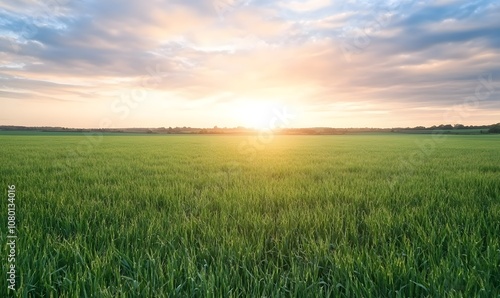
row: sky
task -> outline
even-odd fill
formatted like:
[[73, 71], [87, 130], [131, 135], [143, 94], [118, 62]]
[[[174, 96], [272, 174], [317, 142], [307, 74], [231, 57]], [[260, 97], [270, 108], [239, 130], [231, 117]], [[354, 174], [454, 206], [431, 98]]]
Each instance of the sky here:
[[464, 1], [442, 0], [435, 1], [279, 0], [140, 0], [21, 0], [0, 2], [0, 125], [55, 126], [88, 128], [129, 127], [233, 127], [240, 126], [260, 128], [295, 127], [405, 127], [451, 124], [480, 125], [500, 122], [500, 5], [497, 1]]

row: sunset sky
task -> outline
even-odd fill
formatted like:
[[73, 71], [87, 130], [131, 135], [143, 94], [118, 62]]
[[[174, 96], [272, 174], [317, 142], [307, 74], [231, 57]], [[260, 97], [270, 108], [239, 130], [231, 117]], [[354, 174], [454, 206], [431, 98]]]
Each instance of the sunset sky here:
[[[442, 124], [490, 124], [500, 122], [500, 5], [498, 1], [355, 1], [311, 0], [306, 1], [220, 0], [99, 0], [21, 0], [0, 2], [0, 125], [87, 127], [166, 127], [184, 126], [199, 127], [227, 126], [268, 127], [273, 120], [277, 126], [298, 127], [392, 127]], [[291, 116], [283, 122], [277, 114]]]

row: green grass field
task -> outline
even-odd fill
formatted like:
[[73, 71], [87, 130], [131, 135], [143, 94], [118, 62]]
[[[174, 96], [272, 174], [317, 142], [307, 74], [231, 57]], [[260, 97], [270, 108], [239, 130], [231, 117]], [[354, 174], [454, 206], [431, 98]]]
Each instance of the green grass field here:
[[[106, 135], [102, 139], [42, 133], [30, 135], [0, 135], [0, 178], [2, 190], [2, 232], [7, 230], [7, 185], [16, 185], [17, 255], [17, 292], [7, 291], [7, 245], [2, 251], [4, 277], [0, 279], [1, 293], [22, 297], [300, 297], [319, 296], [350, 297], [497, 297], [500, 293], [500, 138], [496, 136], [451, 136], [438, 140], [429, 135], [277, 136], [267, 144], [259, 143], [251, 155], [240, 146], [249, 136], [126, 136]], [[1, 242], [7, 244], [6, 233], [1, 232]]]

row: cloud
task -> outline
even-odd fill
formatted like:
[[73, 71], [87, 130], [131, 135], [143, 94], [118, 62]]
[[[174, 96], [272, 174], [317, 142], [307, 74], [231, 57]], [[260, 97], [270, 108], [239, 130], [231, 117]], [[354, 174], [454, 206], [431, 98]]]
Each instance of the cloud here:
[[[178, 101], [201, 113], [211, 103], [214, 108], [244, 98], [258, 101], [273, 100], [298, 104], [311, 113], [310, 119], [317, 118], [326, 121], [343, 109], [350, 115], [360, 115], [375, 126], [382, 120], [381, 115], [400, 121], [416, 121], [423, 117], [412, 114], [420, 108], [439, 110], [451, 106], [474, 94], [480, 74], [491, 74], [497, 91], [500, 65], [499, 5], [491, 1], [441, 1], [431, 3], [427, 1], [353, 1], [341, 2], [320, 0], [267, 2], [261, 1], [231, 2], [222, 19], [217, 13], [213, 1], [81, 1], [66, 2], [13, 2], [0, 4], [0, 96], [6, 100], [45, 101], [69, 101], [88, 110], [98, 102], [112, 102], [117, 95], [139, 89], [148, 89], [149, 101], [144, 107], [165, 101]], [[497, 92], [481, 101], [481, 107], [490, 111], [487, 115], [497, 115], [499, 110], [499, 96]], [[407, 111], [407, 117], [402, 117], [395, 111]], [[314, 117], [320, 110], [322, 117]]]
[[292, 10], [296, 12], [304, 12], [313, 11], [328, 7], [332, 4], [332, 0], [310, 0], [302, 1], [298, 0], [295, 0], [291, 1], [282, 1], [279, 5], [283, 7]]

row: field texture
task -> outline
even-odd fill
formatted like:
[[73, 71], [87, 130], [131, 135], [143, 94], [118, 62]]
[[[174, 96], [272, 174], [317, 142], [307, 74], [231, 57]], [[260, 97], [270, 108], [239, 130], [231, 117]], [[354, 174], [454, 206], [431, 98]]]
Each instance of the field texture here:
[[[500, 290], [500, 137], [490, 136], [373, 135], [341, 136], [277, 136], [263, 140], [245, 136], [142, 136], [16, 135], [0, 135], [0, 184], [2, 188], [2, 261], [1, 296], [40, 297], [303, 297], [325, 296], [346, 297], [498, 297]], [[17, 268], [16, 292], [7, 291], [7, 193], [9, 184], [16, 186]]]

